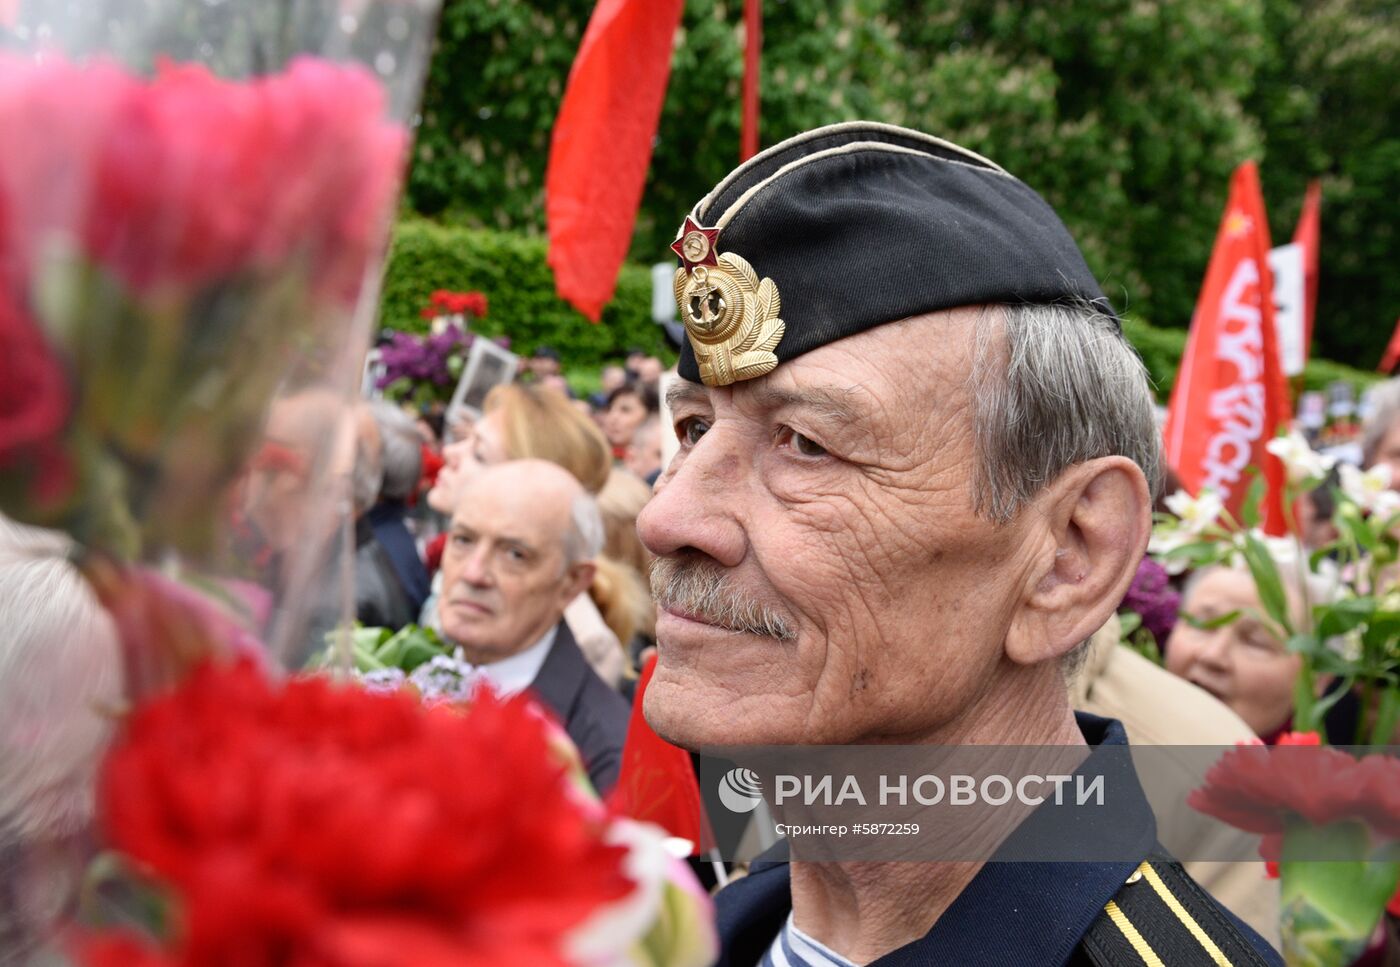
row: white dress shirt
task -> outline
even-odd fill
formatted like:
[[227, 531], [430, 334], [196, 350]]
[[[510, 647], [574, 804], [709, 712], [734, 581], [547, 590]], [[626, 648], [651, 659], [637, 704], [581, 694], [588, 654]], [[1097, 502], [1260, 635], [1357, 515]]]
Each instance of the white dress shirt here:
[[509, 697], [521, 692], [534, 681], [546, 659], [556, 637], [557, 626], [551, 626], [545, 634], [534, 644], [520, 652], [496, 662], [472, 667], [474, 671], [485, 679], [500, 696]]

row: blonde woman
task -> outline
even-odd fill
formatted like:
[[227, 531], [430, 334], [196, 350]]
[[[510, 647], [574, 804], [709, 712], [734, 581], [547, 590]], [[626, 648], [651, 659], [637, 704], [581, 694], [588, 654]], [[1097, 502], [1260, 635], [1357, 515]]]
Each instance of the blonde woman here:
[[[444, 448], [445, 464], [426, 500], [439, 513], [451, 514], [462, 483], [483, 467], [520, 459], [540, 459], [555, 463], [571, 473], [595, 497], [605, 488], [613, 465], [609, 448], [600, 430], [561, 393], [544, 385], [506, 384], [494, 388], [485, 399], [483, 415], [465, 438]], [[593, 669], [608, 683], [616, 687], [625, 675], [626, 657], [622, 645], [638, 631], [639, 611], [650, 615], [650, 600], [643, 583], [605, 555], [599, 559], [593, 586], [570, 605], [564, 617]], [[436, 592], [424, 606], [421, 620], [424, 625], [436, 625]], [[645, 597], [645, 608], [639, 606], [638, 592]]]

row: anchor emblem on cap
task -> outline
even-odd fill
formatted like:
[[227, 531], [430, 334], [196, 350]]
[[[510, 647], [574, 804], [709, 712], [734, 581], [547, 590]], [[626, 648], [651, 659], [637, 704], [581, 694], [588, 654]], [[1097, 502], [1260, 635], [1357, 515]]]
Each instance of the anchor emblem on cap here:
[[672, 248], [685, 264], [676, 271], [674, 285], [678, 306], [704, 384], [711, 386], [724, 386], [770, 373], [779, 363], [773, 352], [785, 333], [785, 324], [779, 316], [781, 304], [776, 285], [768, 278], [760, 279], [753, 267], [736, 253], [717, 253], [719, 229], [702, 227], [688, 216]]

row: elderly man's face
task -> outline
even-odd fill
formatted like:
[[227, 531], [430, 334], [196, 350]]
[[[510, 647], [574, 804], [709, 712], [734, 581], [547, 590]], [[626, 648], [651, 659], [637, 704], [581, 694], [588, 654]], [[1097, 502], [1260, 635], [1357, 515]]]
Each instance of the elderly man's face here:
[[560, 618], [565, 607], [587, 582], [580, 583], [579, 565], [566, 566], [564, 542], [569, 526], [571, 493], [545, 472], [536, 475], [487, 471], [463, 485], [442, 560], [443, 588], [438, 607], [445, 636], [462, 646], [473, 663], [488, 663], [518, 653], [536, 642]]
[[662, 735], [686, 745], [909, 740], [954, 723], [973, 704], [999, 661], [1014, 604], [1028, 580], [1030, 555], [1018, 553], [1028, 531], [1019, 521], [999, 527], [973, 513], [973, 418], [969, 385], [977, 310], [959, 310], [880, 327], [806, 353], [765, 377], [717, 389], [694, 386], [672, 412], [682, 446], [638, 522], [642, 541], [660, 558], [654, 583], [662, 593], [657, 628], [659, 663], [645, 701], [647, 717]]

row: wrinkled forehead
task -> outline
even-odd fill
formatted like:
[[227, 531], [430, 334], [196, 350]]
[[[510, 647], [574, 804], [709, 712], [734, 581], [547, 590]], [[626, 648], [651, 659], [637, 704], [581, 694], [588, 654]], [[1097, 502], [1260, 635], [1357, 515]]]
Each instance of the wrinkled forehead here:
[[765, 376], [715, 388], [683, 378], [675, 379], [667, 392], [668, 407], [711, 406], [720, 401], [739, 411], [756, 415], [777, 410], [801, 409], [835, 423], [846, 424], [876, 433], [899, 431], [911, 422], [922, 424], [961, 408], [967, 403], [980, 349], [979, 331], [995, 337], [996, 319], [982, 307], [962, 307], [892, 322], [814, 349], [781, 364]]
[[522, 541], [539, 550], [561, 547], [569, 523], [570, 503], [553, 488], [489, 479], [478, 481], [470, 481], [462, 488], [452, 520], [453, 526], [469, 529], [476, 534], [502, 540]]

